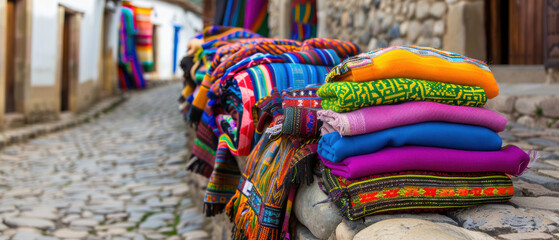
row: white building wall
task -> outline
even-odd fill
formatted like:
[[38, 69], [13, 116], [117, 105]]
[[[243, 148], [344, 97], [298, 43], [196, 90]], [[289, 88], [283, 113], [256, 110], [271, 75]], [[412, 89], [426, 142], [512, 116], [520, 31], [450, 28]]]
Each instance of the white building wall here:
[[[102, 29], [105, 0], [32, 0], [33, 11], [32, 15], [31, 54], [31, 86], [50, 86], [55, 85], [56, 81], [58, 30], [58, 6], [62, 5], [82, 13], [81, 29], [80, 36], [79, 83], [91, 80], [98, 81], [98, 74], [99, 52], [102, 44], [100, 36]], [[196, 33], [202, 30], [202, 22], [199, 17], [175, 5], [153, 0], [131, 0], [134, 5], [152, 7], [156, 13], [153, 22], [159, 26], [158, 33], [158, 45], [157, 68], [160, 79], [171, 79], [173, 75], [173, 52], [174, 24], [181, 26], [177, 54], [177, 65], [186, 53], [186, 44]], [[114, 50], [115, 63], [117, 63], [118, 45], [118, 30], [120, 19], [120, 7], [115, 10], [111, 25], [112, 29], [109, 44]], [[181, 72], [178, 66], [175, 76], [180, 76]]]
[[80, 34], [79, 82], [84, 82], [90, 80], [98, 81], [98, 71], [99, 51], [102, 43], [100, 37], [102, 29], [102, 22], [104, 11], [104, 0], [33, 0], [32, 27], [31, 42], [31, 86], [47, 86], [55, 84], [56, 67], [58, 34], [58, 6], [61, 5], [82, 13], [81, 30]]
[[175, 74], [173, 76], [173, 57], [174, 25], [182, 26], [179, 32], [179, 38], [177, 52], [177, 66], [180, 62], [180, 59], [186, 55], [186, 45], [189, 40], [202, 30], [203, 27], [201, 18], [190, 12], [186, 11], [181, 7], [168, 3], [151, 0], [132, 0], [131, 3], [138, 6], [153, 8], [152, 17], [152, 22], [158, 26], [157, 34], [158, 42], [156, 47], [158, 53], [156, 61], [156, 67], [159, 79], [172, 79], [170, 78], [181, 76], [182, 72], [178, 66]]

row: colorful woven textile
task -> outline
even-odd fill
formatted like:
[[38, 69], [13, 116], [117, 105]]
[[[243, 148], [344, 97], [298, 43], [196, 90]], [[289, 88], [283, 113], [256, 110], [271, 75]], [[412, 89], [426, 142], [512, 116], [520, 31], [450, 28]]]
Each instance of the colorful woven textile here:
[[244, 21], [244, 28], [251, 30], [260, 34], [260, 35], [267, 36], [269, 31], [268, 24], [268, 0], [246, 0], [245, 12]]
[[349, 81], [360, 82], [393, 78], [407, 78], [470, 86], [475, 86], [482, 87], [485, 91], [488, 98], [492, 98], [498, 95], [499, 89], [495, 79], [488, 66], [483, 62], [463, 56], [459, 54], [430, 48], [411, 46], [394, 46], [361, 54], [346, 60], [331, 71], [327, 77], [326, 82]]
[[317, 38], [311, 38], [313, 39], [308, 39], [304, 41], [301, 47], [301, 51], [312, 49], [331, 49], [335, 51], [340, 59], [345, 59], [349, 57], [355, 56], [361, 52], [360, 48], [355, 44], [351, 42], [333, 39]]
[[482, 88], [435, 82], [402, 78], [396, 78], [367, 82], [347, 82], [325, 83], [318, 91], [318, 95], [323, 99], [322, 103], [322, 107], [337, 112], [346, 112], [369, 106], [380, 105], [394, 104], [411, 101], [430, 101], [453, 105], [480, 107], [484, 105], [487, 99], [485, 93]]
[[339, 133], [335, 132], [325, 134], [321, 139], [319, 143], [318, 153], [324, 158], [333, 162], [339, 162], [349, 157], [377, 152], [386, 147], [400, 147], [406, 145], [424, 146], [442, 148], [446, 148], [475, 151], [497, 151], [501, 149], [502, 141], [500, 137], [494, 132], [486, 128], [477, 126], [439, 122], [427, 122], [397, 127], [360, 135], [342, 137]]
[[316, 93], [318, 86], [313, 87], [283, 92], [283, 101], [282, 105], [285, 118], [283, 124], [282, 133], [290, 135], [295, 135], [308, 138], [319, 138], [320, 134], [320, 129], [321, 123], [318, 119], [316, 111], [322, 109], [320, 104], [321, 100]]
[[233, 239], [278, 239], [286, 235], [286, 229], [282, 230], [282, 224], [290, 219], [285, 218], [290, 214], [286, 210], [291, 187], [305, 181], [309, 183], [313, 181], [312, 174], [312, 168], [316, 155], [316, 144], [309, 140], [302, 140], [294, 137], [283, 135], [279, 132], [282, 125], [275, 121], [268, 129], [248, 158], [235, 194], [226, 207], [227, 214], [231, 217], [235, 225], [233, 232]]
[[153, 25], [151, 21], [151, 15], [152, 9], [135, 6], [134, 8], [135, 18], [137, 28], [136, 39], [136, 46], [138, 54], [138, 57], [144, 71], [148, 72], [153, 71], [154, 67], [153, 50], [152, 40], [153, 36]]
[[238, 85], [242, 94], [243, 110], [239, 131], [239, 139], [237, 152], [232, 151], [234, 155], [245, 156], [249, 154], [254, 140], [254, 132], [255, 132], [253, 120], [252, 107], [258, 100], [270, 94], [273, 87], [280, 89], [284, 87], [291, 87], [295, 89], [301, 88], [307, 85], [321, 83], [323, 74], [329, 71], [329, 67], [308, 64], [288, 63], [273, 63], [259, 65], [242, 71], [235, 75], [234, 79]]
[[507, 119], [499, 114], [488, 109], [476, 107], [457, 106], [432, 102], [414, 101], [391, 105], [372, 106], [345, 113], [337, 113], [330, 110], [318, 111], [318, 117], [323, 123], [321, 130], [322, 134], [333, 132], [339, 132], [342, 136], [353, 135], [358, 135], [378, 131], [395, 127], [431, 121], [448, 122], [481, 126], [490, 129], [496, 132], [504, 131], [507, 121]]
[[218, 26], [214, 25], [215, 26], [210, 26], [205, 28], [203, 34], [203, 40], [206, 42], [215, 41], [213, 40], [222, 41], [229, 41], [237, 39], [254, 38], [258, 37], [262, 37], [262, 36], [252, 31], [246, 29], [235, 27]]
[[144, 88], [146, 85], [143, 75], [142, 68], [137, 55], [135, 34], [136, 30], [134, 19], [133, 7], [125, 5], [121, 9], [121, 13], [119, 44], [119, 66], [118, 70], [119, 80], [119, 84], [122, 89], [127, 89]]
[[223, 211], [227, 203], [235, 193], [236, 187], [240, 178], [240, 171], [236, 161], [231, 154], [227, 142], [224, 138], [231, 137], [227, 134], [235, 134], [231, 131], [236, 127], [234, 122], [230, 116], [219, 115], [218, 120], [220, 127], [220, 131], [225, 133], [221, 135], [217, 148], [215, 162], [215, 164], [206, 189], [206, 196], [204, 202], [204, 212], [206, 216], [213, 216]]
[[531, 158], [524, 151], [513, 145], [510, 145], [498, 151], [471, 151], [430, 147], [412, 146], [407, 146], [392, 148], [386, 148], [376, 152], [368, 154], [349, 157], [342, 161], [336, 163], [323, 159], [324, 165], [332, 170], [333, 174], [350, 179], [355, 179], [375, 174], [411, 170], [441, 171], [448, 172], [484, 172], [488, 171], [497, 172], [501, 172], [516, 176], [521, 175], [527, 168]]
[[474, 206], [479, 204], [498, 203], [506, 202], [513, 196], [514, 190], [512, 183], [509, 177], [501, 173], [482, 172], [476, 173], [454, 173], [415, 171], [397, 172], [378, 175], [373, 175], [354, 180], [349, 180], [332, 174], [330, 170], [325, 168], [322, 173], [321, 181], [324, 190], [335, 205], [339, 207], [342, 214], [352, 221], [374, 214], [413, 211], [418, 212], [442, 210]]
[[188, 166], [188, 170], [198, 173], [207, 177], [210, 177], [211, 173], [212, 173], [215, 161], [218, 138], [215, 134], [212, 128], [205, 122], [199, 122], [196, 132], [196, 137], [192, 151], [192, 155], [198, 158], [198, 161], [194, 161]]
[[201, 86], [200, 93], [196, 97], [193, 103], [194, 109], [199, 109], [191, 112], [191, 119], [195, 120], [199, 118], [201, 113], [199, 110], [203, 109], [208, 100], [208, 92], [212, 84], [224, 74], [227, 69], [242, 60], [256, 53], [262, 53], [279, 54], [294, 51], [299, 47], [294, 45], [289, 41], [285, 41], [279, 40], [277, 41], [266, 41], [242, 46], [237, 52], [229, 56], [214, 69], [210, 69], [205, 76]]
[[301, 41], [307, 39], [316, 37], [317, 33], [317, 29], [316, 0], [296, 0], [292, 2], [292, 16], [293, 18], [292, 23], [291, 34], [290, 39], [300, 40]]
[[222, 25], [227, 26], [232, 26], [243, 27], [244, 25], [245, 8], [246, 0], [227, 0], [227, 8], [225, 12], [225, 14]]

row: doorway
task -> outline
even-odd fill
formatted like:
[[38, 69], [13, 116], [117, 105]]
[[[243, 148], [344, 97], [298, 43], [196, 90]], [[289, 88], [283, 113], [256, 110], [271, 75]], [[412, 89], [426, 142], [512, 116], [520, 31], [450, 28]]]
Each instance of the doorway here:
[[543, 13], [544, 0], [517, 1], [513, 0], [508, 0], [494, 1], [485, 1], [487, 48], [488, 64], [495, 64], [526, 65], [539, 65], [543, 63], [544, 58], [543, 44], [544, 46], [543, 32], [544, 28], [543, 21], [544, 20]]
[[60, 107], [61, 112], [70, 110], [70, 64], [71, 66], [70, 57], [70, 53], [71, 39], [70, 35], [71, 33], [70, 28], [71, 20], [70, 22], [72, 16], [69, 12], [65, 11], [64, 14], [64, 18], [62, 38], [62, 61], [61, 90], [60, 95], [61, 93], [60, 101], [61, 99]]
[[15, 28], [16, 24], [15, 11], [15, 0], [8, 0], [6, 7], [6, 33], [5, 37], [6, 45], [6, 53], [5, 57], [6, 62], [5, 81], [5, 113], [11, 113], [16, 111], [15, 96], [15, 56], [14, 52], [15, 48]]

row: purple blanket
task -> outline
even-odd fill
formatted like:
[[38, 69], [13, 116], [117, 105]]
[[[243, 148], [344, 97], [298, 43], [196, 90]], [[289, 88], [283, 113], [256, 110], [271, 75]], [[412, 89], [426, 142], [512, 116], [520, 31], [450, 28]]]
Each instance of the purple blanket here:
[[471, 151], [430, 147], [408, 146], [393, 148], [386, 148], [377, 152], [369, 154], [349, 157], [342, 161], [337, 163], [321, 158], [324, 165], [332, 169], [331, 173], [349, 179], [354, 179], [382, 173], [412, 170], [419, 170], [449, 172], [501, 172], [517, 176], [521, 175], [527, 167], [530, 161], [529, 155], [516, 146], [510, 145], [498, 151]]
[[401, 126], [424, 122], [437, 121], [483, 126], [497, 132], [503, 131], [507, 122], [506, 118], [497, 113], [485, 108], [449, 105], [432, 102], [407, 102], [402, 104], [374, 106], [363, 108], [355, 111], [344, 113], [339, 113], [329, 110], [318, 111], [318, 118], [324, 122], [321, 131], [323, 135], [330, 132], [338, 132], [343, 136], [363, 134]]

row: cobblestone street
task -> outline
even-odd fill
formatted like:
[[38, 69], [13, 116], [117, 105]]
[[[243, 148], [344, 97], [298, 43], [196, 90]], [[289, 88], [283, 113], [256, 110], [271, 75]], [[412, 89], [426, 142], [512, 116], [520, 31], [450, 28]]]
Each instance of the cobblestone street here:
[[32, 140], [25, 144], [9, 146], [0, 151], [0, 183], [1, 191], [0, 212], [4, 222], [0, 225], [1, 239], [203, 239], [209, 236], [204, 230], [204, 219], [189, 198], [189, 189], [185, 182], [185, 126], [178, 113], [176, 101], [180, 88], [177, 83], [145, 91], [133, 93], [129, 99], [115, 110], [100, 118], [74, 128]]

